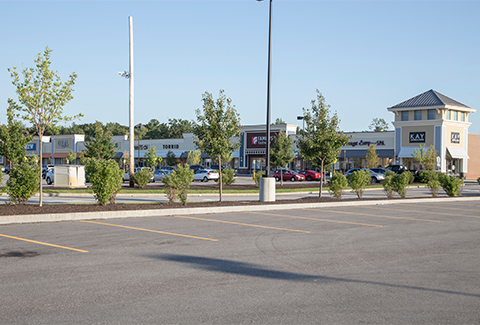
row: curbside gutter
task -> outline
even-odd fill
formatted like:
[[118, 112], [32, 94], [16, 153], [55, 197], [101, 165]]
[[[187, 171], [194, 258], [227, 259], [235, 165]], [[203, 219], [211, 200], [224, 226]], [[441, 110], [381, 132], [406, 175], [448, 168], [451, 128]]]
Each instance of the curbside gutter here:
[[[0, 216], [0, 225], [8, 224], [29, 223], [49, 222], [70, 221], [101, 219], [128, 218], [145, 217], [157, 217], [179, 215], [213, 214], [220, 213], [237, 212], [260, 211], [286, 210], [310, 208], [329, 207], [352, 206], [385, 205], [392, 204], [434, 202], [444, 202], [446, 198], [418, 198], [420, 199], [396, 200], [378, 200], [358, 201], [336, 202], [312, 203], [279, 204], [263, 205], [240, 206], [218, 207], [208, 207], [186, 208], [168, 209], [146, 210], [119, 211], [97, 212], [90, 212], [58, 214], [13, 215], [11, 216]], [[447, 199], [450, 201], [480, 201], [480, 197], [455, 197]]]

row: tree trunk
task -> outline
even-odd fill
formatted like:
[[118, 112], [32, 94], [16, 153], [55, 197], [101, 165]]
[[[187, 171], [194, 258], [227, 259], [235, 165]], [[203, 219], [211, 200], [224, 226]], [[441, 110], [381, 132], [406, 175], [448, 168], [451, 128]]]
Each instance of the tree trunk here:
[[281, 167], [280, 172], [280, 176], [281, 186], [283, 186], [283, 170]]
[[324, 161], [322, 158], [321, 163], [321, 174], [320, 183], [319, 198], [323, 197], [322, 196], [323, 185], [324, 173], [324, 168], [323, 163], [324, 165]]
[[43, 148], [42, 143], [43, 137], [43, 133], [42, 135], [39, 131], [39, 163], [40, 167], [39, 182], [39, 206], [42, 207], [43, 203], [43, 191], [42, 176]]
[[219, 188], [220, 202], [224, 201], [223, 200], [222, 195], [222, 169], [221, 160], [221, 156], [218, 156], [219, 166]]

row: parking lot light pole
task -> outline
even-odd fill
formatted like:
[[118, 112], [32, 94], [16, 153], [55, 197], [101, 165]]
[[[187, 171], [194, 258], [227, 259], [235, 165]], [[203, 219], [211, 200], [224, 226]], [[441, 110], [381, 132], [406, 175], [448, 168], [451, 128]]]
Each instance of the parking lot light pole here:
[[[270, 123], [271, 119], [270, 115], [271, 107], [271, 86], [270, 88], [271, 80], [271, 47], [272, 25], [272, 0], [270, 0], [269, 9], [269, 25], [268, 48], [268, 58], [267, 81], [267, 102], [266, 125], [266, 172], [265, 176], [261, 178], [260, 187], [260, 201], [275, 201], [275, 181], [273, 177], [270, 177]], [[264, 1], [262, 0], [256, 0], [259, 1]]]

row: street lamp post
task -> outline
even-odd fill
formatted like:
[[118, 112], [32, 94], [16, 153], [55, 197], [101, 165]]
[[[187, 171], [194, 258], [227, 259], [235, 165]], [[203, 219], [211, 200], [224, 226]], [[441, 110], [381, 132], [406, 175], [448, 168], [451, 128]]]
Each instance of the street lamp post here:
[[[269, 25], [268, 48], [268, 59], [267, 82], [267, 102], [266, 125], [266, 173], [264, 177], [262, 177], [260, 184], [260, 201], [275, 201], [275, 182], [274, 178], [270, 177], [270, 129], [271, 119], [270, 115], [271, 105], [271, 86], [270, 88], [271, 80], [271, 47], [272, 25], [272, 0], [270, 0], [269, 11]], [[264, 1], [262, 0], [256, 0], [259, 1]]]
[[128, 79], [129, 79], [129, 166], [129, 186], [134, 187], [133, 177], [134, 157], [134, 75], [133, 52], [133, 24], [132, 17], [130, 16], [128, 17], [129, 23], [129, 71], [119, 72], [119, 75]]

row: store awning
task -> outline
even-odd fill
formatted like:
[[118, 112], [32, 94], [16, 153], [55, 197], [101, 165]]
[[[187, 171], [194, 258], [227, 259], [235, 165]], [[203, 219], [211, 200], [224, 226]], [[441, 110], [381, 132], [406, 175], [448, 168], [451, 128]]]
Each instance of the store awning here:
[[[169, 151], [157, 151], [156, 153], [158, 157], [165, 158], [166, 158]], [[180, 158], [183, 152], [184, 151], [170, 151], [173, 152], [176, 158]], [[143, 153], [140, 154], [141, 158], [144, 157]], [[137, 157], [136, 155], [135, 157]]]
[[67, 158], [68, 154], [69, 153], [54, 153], [52, 156], [52, 158]]
[[115, 159], [119, 159], [123, 157], [123, 152], [117, 152], [113, 158]]
[[451, 157], [455, 159], [469, 159], [469, 157], [463, 147], [447, 147], [447, 150]]
[[413, 146], [411, 147], [401, 147], [400, 151], [398, 154], [398, 158], [413, 158], [412, 154], [414, 154], [415, 149], [420, 149], [419, 147]]
[[42, 158], [50, 158], [51, 157], [51, 153], [42, 153]]
[[[188, 155], [190, 151], [185, 151], [181, 154], [180, 158], [188, 159]], [[210, 157], [206, 154], [207, 153], [202, 152], [201, 151], [201, 155], [200, 158], [205, 159]]]

